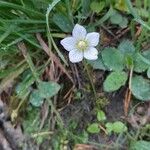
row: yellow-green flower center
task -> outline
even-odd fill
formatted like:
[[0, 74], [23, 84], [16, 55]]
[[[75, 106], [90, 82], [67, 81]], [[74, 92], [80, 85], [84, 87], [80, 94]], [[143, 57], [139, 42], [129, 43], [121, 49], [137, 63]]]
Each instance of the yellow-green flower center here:
[[82, 51], [86, 50], [86, 49], [88, 45], [86, 41], [84, 40], [80, 40], [77, 44], [77, 49], [81, 50]]

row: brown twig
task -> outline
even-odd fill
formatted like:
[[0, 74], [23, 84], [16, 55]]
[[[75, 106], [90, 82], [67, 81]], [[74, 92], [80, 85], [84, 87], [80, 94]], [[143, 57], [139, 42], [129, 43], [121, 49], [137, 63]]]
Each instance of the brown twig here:
[[131, 86], [133, 71], [133, 65], [130, 70], [129, 79], [129, 87], [127, 89], [125, 96], [124, 104], [124, 108], [125, 116], [127, 116], [128, 112], [129, 105], [131, 100]]
[[36, 36], [40, 44], [44, 51], [45, 51], [52, 61], [54, 61], [57, 66], [61, 69], [64, 74], [66, 74], [66, 75], [74, 85], [74, 82], [72, 78], [64, 67], [61, 63], [59, 58], [52, 52], [44, 41], [41, 37], [42, 36], [38, 33], [37, 32]]
[[130, 30], [130, 28], [125, 28], [127, 29], [122, 30], [119, 34], [114, 37], [116, 38], [114, 38], [107, 43], [108, 44], [103, 45], [103, 48], [108, 46], [112, 43], [114, 43], [117, 39], [117, 41], [121, 39], [120, 38]]

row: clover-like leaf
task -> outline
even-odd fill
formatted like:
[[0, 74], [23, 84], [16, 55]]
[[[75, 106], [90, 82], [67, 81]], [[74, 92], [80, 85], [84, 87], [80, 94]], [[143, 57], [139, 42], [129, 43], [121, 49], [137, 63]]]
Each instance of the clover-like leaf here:
[[104, 91], [108, 92], [112, 92], [117, 90], [126, 83], [127, 78], [127, 74], [124, 72], [112, 72], [106, 79], [104, 82]]
[[131, 90], [133, 95], [138, 99], [144, 101], [149, 101], [150, 99], [150, 81], [146, 79], [145, 79], [141, 76], [136, 76], [132, 78], [132, 83]]

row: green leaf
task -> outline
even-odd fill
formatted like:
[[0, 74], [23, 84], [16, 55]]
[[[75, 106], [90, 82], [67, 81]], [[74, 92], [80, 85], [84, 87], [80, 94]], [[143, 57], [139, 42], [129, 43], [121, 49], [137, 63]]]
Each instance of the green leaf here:
[[136, 76], [132, 78], [132, 83], [131, 90], [133, 95], [138, 99], [144, 101], [149, 101], [150, 99], [150, 81], [145, 79], [141, 76]]
[[150, 148], [150, 142], [142, 140], [138, 141], [136, 141], [131, 143], [129, 150], [149, 150]]
[[135, 10], [139, 13], [137, 14], [143, 18], [148, 18], [149, 16], [149, 11], [143, 8], [135, 8]]
[[86, 16], [89, 14], [90, 10], [90, 6], [91, 0], [83, 0], [81, 1], [82, 7], [82, 13], [85, 17]]
[[30, 98], [30, 102], [33, 106], [38, 107], [42, 105], [43, 103], [43, 99], [40, 95], [39, 90], [35, 90], [31, 93]]
[[68, 19], [69, 18], [64, 15], [60, 13], [56, 13], [56, 15], [55, 13], [52, 19], [55, 24], [64, 32], [71, 32], [73, 27], [71, 21]]
[[126, 73], [124, 72], [112, 72], [106, 79], [104, 82], [104, 91], [108, 92], [112, 92], [117, 90], [126, 83], [126, 81], [128, 77]]
[[[144, 60], [143, 62], [143, 58], [141, 57], [144, 57], [140, 55], [142, 54], [137, 53], [135, 57], [136, 57], [134, 61], [134, 71], [140, 73], [146, 71], [149, 67], [149, 66]], [[145, 57], [145, 59], [146, 59], [146, 58]]]
[[126, 17], [122, 17], [122, 22], [119, 23], [119, 26], [122, 28], [126, 28], [128, 24], [128, 21]]
[[150, 65], [150, 49], [145, 51], [142, 53], [143, 58], [142, 56], [141, 58], [142, 60], [149, 65]]
[[97, 112], [97, 119], [98, 121], [102, 121], [106, 120], [106, 116], [104, 112], [100, 110], [100, 111]]
[[150, 66], [148, 70], [147, 71], [147, 75], [149, 79], [150, 77]]
[[121, 14], [120, 14], [116, 11], [110, 18], [111, 23], [114, 24], [118, 24], [119, 25], [123, 20], [123, 18]]
[[119, 44], [118, 49], [125, 55], [133, 55], [135, 51], [135, 48], [133, 44], [130, 40], [126, 39], [125, 39]]
[[133, 16], [135, 21], [136, 21], [142, 25], [149, 30], [150, 30], [150, 26], [144, 21], [142, 20], [135, 9], [134, 9], [130, 0], [125, 0], [125, 2], [127, 6], [129, 11]]
[[106, 126], [106, 130], [110, 135], [113, 130], [113, 123], [108, 122], [107, 124], [106, 122], [105, 128]]
[[57, 94], [60, 89], [60, 85], [56, 83], [51, 81], [52, 82], [40, 82], [38, 87], [40, 96], [43, 98], [50, 98]]
[[107, 70], [107, 69], [102, 61], [102, 60], [99, 55], [98, 59], [94, 60], [88, 60], [88, 62], [94, 69]]
[[90, 7], [93, 12], [100, 13], [103, 9], [105, 6], [105, 2], [103, 1], [99, 2], [95, 2], [95, 1], [91, 3]]
[[102, 58], [105, 65], [106, 66], [111, 70], [116, 71], [122, 71], [124, 67], [124, 60], [123, 56], [120, 51], [119, 51], [114, 48], [105, 48], [102, 52]]
[[133, 65], [133, 57], [129, 55], [125, 57], [125, 59], [126, 65], [128, 69], [132, 69], [131, 68]]
[[113, 123], [113, 131], [116, 133], [121, 133], [127, 131], [127, 128], [125, 124], [120, 121], [117, 121]]
[[25, 99], [28, 95], [30, 92], [30, 86], [35, 82], [35, 78], [32, 76], [31, 72], [25, 72], [22, 77], [23, 78], [21, 82], [17, 84], [16, 89], [16, 93], [18, 98], [23, 99]]
[[40, 121], [39, 122], [40, 118], [40, 108], [39, 108], [28, 106], [27, 109], [27, 113], [26, 111], [25, 117], [23, 121], [23, 128], [25, 132], [26, 133], [30, 134], [35, 133], [39, 131]]
[[119, 10], [123, 11], [128, 12], [128, 9], [124, 0], [116, 0], [115, 8], [117, 8]]
[[91, 133], [99, 133], [100, 131], [99, 125], [97, 123], [93, 123], [89, 125], [87, 129], [88, 132]]

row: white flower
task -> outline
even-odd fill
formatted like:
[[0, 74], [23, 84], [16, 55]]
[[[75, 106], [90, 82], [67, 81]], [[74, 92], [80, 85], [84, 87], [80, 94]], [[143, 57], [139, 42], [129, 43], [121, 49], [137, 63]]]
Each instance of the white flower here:
[[98, 52], [95, 46], [97, 46], [99, 42], [99, 37], [100, 37], [99, 33], [94, 32], [88, 33], [87, 33], [85, 28], [82, 26], [78, 24], [76, 24], [72, 32], [72, 36], [71, 37], [67, 37], [62, 40], [61, 39], [61, 44], [68, 52], [69, 50], [69, 57], [70, 61], [74, 63], [82, 61], [83, 58], [85, 58], [89, 60], [96, 60], [98, 57]]

